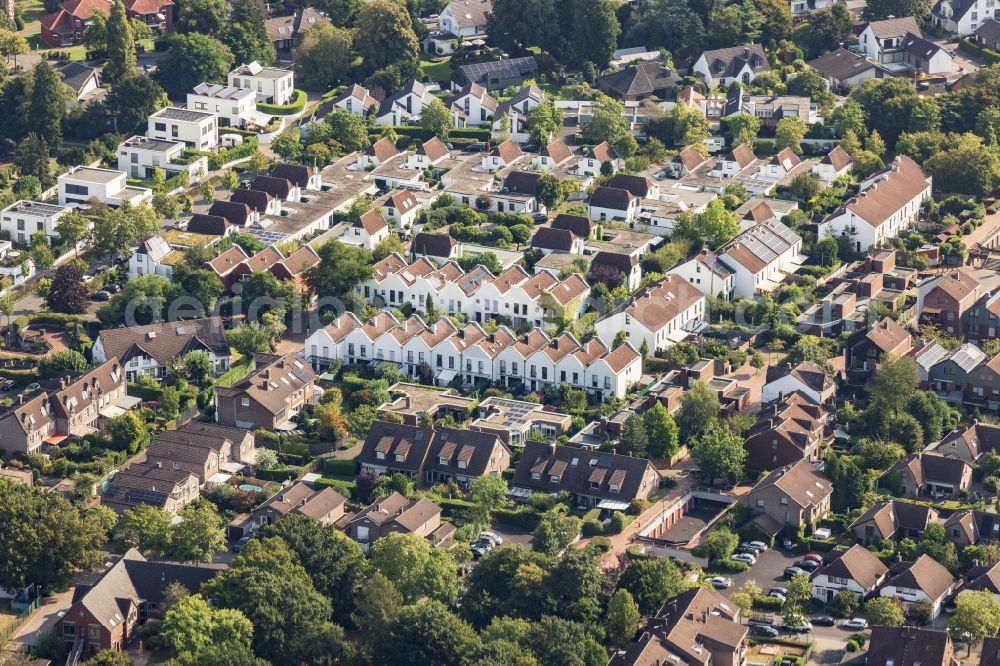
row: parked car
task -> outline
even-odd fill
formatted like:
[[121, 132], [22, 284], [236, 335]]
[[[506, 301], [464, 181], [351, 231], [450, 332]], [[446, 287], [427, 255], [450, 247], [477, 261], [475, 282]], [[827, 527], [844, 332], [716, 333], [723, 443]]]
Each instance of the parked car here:
[[708, 578], [706, 582], [712, 585], [716, 590], [726, 589], [730, 587], [732, 583], [730, 578], [719, 576]]
[[767, 550], [768, 546], [764, 543], [760, 541], [752, 541], [747, 544], [751, 547], [756, 549], [762, 552]]
[[820, 563], [814, 560], [804, 560], [797, 562], [794, 566], [803, 570], [808, 573], [813, 571], [820, 567]]
[[751, 566], [756, 563], [756, 557], [751, 554], [747, 553], [734, 553], [730, 558], [731, 560], [743, 562]]
[[786, 596], [783, 594], [776, 592], [771, 591], [767, 596], [769, 596], [767, 597], [778, 599], [782, 601], [782, 602], [786, 601]]
[[502, 545], [504, 539], [494, 532], [490, 531], [483, 531], [479, 536], [480, 540], [486, 539], [492, 542], [496, 546]]
[[807, 633], [813, 630], [812, 624], [807, 620], [803, 620], [801, 624], [797, 625], [784, 625], [785, 630], [791, 633]]
[[784, 571], [784, 576], [789, 579], [798, 574], [806, 574], [806, 571], [796, 566], [789, 566]]
[[843, 622], [841, 625], [841, 628], [851, 630], [862, 630], [866, 629], [868, 625], [866, 620], [862, 618], [853, 618]]
[[738, 546], [737, 552], [748, 552], [757, 555], [761, 553], [764, 549], [756, 547], [750, 542], [743, 542]]
[[782, 546], [785, 551], [790, 551], [794, 549], [794, 544], [791, 539], [786, 537], [782, 539]]
[[779, 594], [783, 597], [787, 597], [788, 592], [786, 587], [774, 587], [769, 590], [769, 594], [775, 593]]
[[476, 143], [466, 146], [463, 150], [463, 152], [472, 153], [484, 152], [486, 148], [486, 145], [482, 143]]
[[822, 564], [823, 559], [820, 555], [813, 553], [809, 553], [802, 558], [805, 560], [811, 560], [815, 561], [820, 564]]
[[535, 213], [531, 215], [533, 221], [537, 224], [543, 224], [548, 221], [548, 215], [543, 213]]
[[250, 536], [245, 536], [241, 538], [232, 546], [231, 551], [238, 554], [250, 539]]
[[111, 296], [110, 292], [105, 290], [101, 290], [92, 295], [93, 300], [100, 301], [106, 301], [110, 300]]
[[835, 626], [835, 619], [831, 617], [827, 616], [821, 616], [812, 619], [812, 624], [815, 626], [824, 626], [831, 627]]
[[29, 393], [36, 390], [40, 389], [40, 383], [34, 382], [26, 386], [24, 390], [25, 393]]
[[754, 636], [768, 638], [777, 638], [779, 635], [779, 631], [772, 626], [764, 625], [755, 625], [751, 627], [750, 633]]
[[0, 382], [0, 390], [5, 391], [10, 391], [16, 386], [16, 382], [8, 379]]

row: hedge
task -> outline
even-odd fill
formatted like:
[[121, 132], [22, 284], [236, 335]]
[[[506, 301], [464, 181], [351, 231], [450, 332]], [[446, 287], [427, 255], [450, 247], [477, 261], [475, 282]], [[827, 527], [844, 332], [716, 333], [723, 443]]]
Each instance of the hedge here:
[[[434, 136], [434, 133], [420, 126], [393, 126], [389, 127], [374, 127], [369, 130], [369, 135], [379, 139], [384, 133], [391, 129], [398, 137], [408, 137], [424, 141], [430, 140]], [[484, 128], [456, 128], [449, 132], [449, 139], [470, 139], [474, 142], [484, 142], [491, 139], [491, 130]]]
[[780, 611], [784, 605], [784, 601], [776, 597], [764, 596], [757, 596], [753, 602], [753, 607], [759, 610], [770, 611]]
[[297, 89], [293, 91], [294, 97], [291, 103], [284, 105], [278, 105], [262, 103], [257, 103], [256, 107], [258, 111], [272, 115], [281, 116], [293, 115], [301, 112], [304, 108], [307, 101], [307, 94], [303, 91]]
[[501, 509], [493, 512], [494, 519], [498, 522], [509, 526], [523, 528], [532, 531], [537, 527], [539, 520], [539, 515], [531, 511], [519, 510]]
[[330, 479], [321, 477], [314, 482], [317, 486], [332, 488], [346, 498], [351, 499], [356, 488], [355, 484], [351, 482], [335, 479]]
[[962, 49], [972, 53], [981, 57], [990, 64], [1000, 63], [1000, 53], [988, 48], [982, 46], [966, 38], [960, 36], [956, 36], [956, 40]]
[[241, 145], [226, 149], [220, 151], [209, 155], [209, 168], [212, 170], [218, 170], [225, 164], [236, 160], [246, 158], [253, 154], [259, 145], [257, 138], [253, 137], [248, 137]]
[[32, 325], [55, 325], [65, 327], [72, 323], [76, 323], [83, 324], [82, 320], [78, 315], [74, 315], [58, 313], [34, 313], [20, 316], [15, 319], [13, 323], [14, 329], [18, 331], [27, 326]]
[[430, 499], [441, 508], [443, 516], [448, 517], [454, 516], [462, 513], [474, 507], [474, 503], [465, 500], [449, 498], [434, 497]]
[[341, 476], [356, 476], [360, 467], [356, 460], [346, 460], [329, 458], [324, 460], [323, 467], [324, 473]]
[[17, 370], [2, 368], [0, 371], [0, 377], [20, 383], [29, 383], [37, 380], [38, 376], [36, 372], [29, 370]]
[[279, 467], [268, 470], [259, 470], [255, 472], [255, 477], [267, 481], [278, 481], [293, 480], [299, 477], [303, 470], [301, 467], [295, 467], [289, 466], [287, 467]]
[[708, 568], [713, 571], [727, 573], [742, 573], [747, 571], [750, 567], [745, 563], [740, 561], [725, 559], [711, 562]]

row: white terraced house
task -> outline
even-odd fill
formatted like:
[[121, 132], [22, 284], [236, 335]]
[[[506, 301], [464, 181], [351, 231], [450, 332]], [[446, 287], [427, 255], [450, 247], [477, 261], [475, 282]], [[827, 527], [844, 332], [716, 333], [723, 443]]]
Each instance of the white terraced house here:
[[593, 338], [581, 344], [568, 332], [552, 338], [537, 327], [519, 337], [504, 325], [488, 335], [478, 323], [470, 322], [460, 329], [444, 317], [428, 325], [417, 314], [399, 322], [392, 314], [382, 311], [365, 325], [353, 313], [344, 313], [329, 325], [313, 333], [306, 341], [301, 356], [319, 370], [338, 360], [345, 363], [388, 362], [397, 364], [406, 373], [428, 383], [443, 385], [455, 382], [470, 386], [479, 381], [488, 381], [510, 388], [522, 387], [533, 391], [563, 383], [605, 397], [624, 397], [628, 389], [641, 379], [641, 356], [631, 344], [622, 344], [613, 350], [599, 339]]
[[595, 332], [602, 341], [611, 345], [620, 332], [625, 332], [626, 341], [639, 350], [645, 342], [650, 353], [666, 349], [705, 327], [706, 297], [699, 289], [679, 275], [668, 275], [660, 282], [643, 290], [637, 295], [608, 314], [595, 324]]
[[424, 256], [409, 264], [395, 253], [375, 264], [373, 277], [357, 287], [357, 293], [376, 306], [397, 308], [408, 302], [416, 311], [427, 312], [429, 298], [433, 311], [450, 314], [466, 314], [470, 321], [483, 322], [495, 317], [502, 317], [516, 327], [526, 324], [539, 328], [552, 321], [572, 321], [580, 316], [591, 289], [580, 275], [574, 273], [561, 281], [546, 271], [532, 276], [520, 266], [514, 266], [497, 276], [480, 265], [467, 273], [451, 260], [439, 268]]

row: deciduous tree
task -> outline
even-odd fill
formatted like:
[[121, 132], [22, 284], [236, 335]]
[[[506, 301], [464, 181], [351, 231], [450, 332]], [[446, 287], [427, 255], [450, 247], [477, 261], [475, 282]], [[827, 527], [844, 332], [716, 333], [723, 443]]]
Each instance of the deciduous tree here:
[[349, 30], [325, 24], [317, 24], [303, 31], [300, 42], [293, 50], [293, 59], [297, 84], [307, 91], [324, 92], [340, 83], [349, 70], [353, 59], [352, 48], [352, 34]]

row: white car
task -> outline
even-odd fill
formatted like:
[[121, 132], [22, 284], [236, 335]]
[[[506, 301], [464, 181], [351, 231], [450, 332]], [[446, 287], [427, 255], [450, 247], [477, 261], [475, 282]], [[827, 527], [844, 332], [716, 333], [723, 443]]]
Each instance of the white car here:
[[731, 556], [730, 559], [731, 560], [743, 562], [749, 565], [752, 565], [756, 563], [756, 557], [748, 553], [736, 553]]
[[868, 625], [866, 620], [862, 618], [853, 618], [842, 623], [841, 627], [845, 629], [854, 630], [862, 630], [866, 629]]
[[494, 542], [496, 546], [502, 545], [504, 539], [494, 532], [490, 531], [485, 531], [480, 534], [480, 539], [488, 539]]
[[748, 545], [752, 548], [762, 552], [767, 550], [768, 546], [764, 543], [759, 541], [751, 541]]
[[713, 586], [716, 590], [726, 589], [730, 587], [732, 583], [730, 578], [719, 576], [709, 578], [705, 581]]

